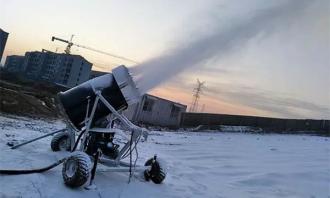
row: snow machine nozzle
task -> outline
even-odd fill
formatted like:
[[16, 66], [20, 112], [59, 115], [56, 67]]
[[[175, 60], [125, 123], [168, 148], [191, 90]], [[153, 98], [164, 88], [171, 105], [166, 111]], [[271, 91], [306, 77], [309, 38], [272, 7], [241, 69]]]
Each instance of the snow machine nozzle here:
[[[91, 113], [94, 102], [96, 98], [96, 92], [99, 91], [108, 102], [117, 110], [122, 110], [127, 108], [131, 104], [138, 102], [140, 98], [140, 94], [127, 68], [123, 65], [113, 68], [112, 73], [107, 74], [94, 78], [68, 90], [64, 92], [59, 92], [58, 97], [59, 105], [62, 112], [64, 112], [68, 120], [76, 129], [81, 130], [86, 116], [87, 111]], [[96, 108], [94, 118], [94, 122], [99, 119], [111, 113], [111, 112], [103, 103], [99, 103]]]

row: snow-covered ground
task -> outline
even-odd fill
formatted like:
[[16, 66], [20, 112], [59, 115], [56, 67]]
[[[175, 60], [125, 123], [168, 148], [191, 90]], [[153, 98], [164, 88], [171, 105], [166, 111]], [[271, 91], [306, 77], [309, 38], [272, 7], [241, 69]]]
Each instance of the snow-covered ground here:
[[[269, 197], [330, 197], [330, 138], [326, 137], [295, 135], [268, 135], [235, 133], [161, 132], [152, 132], [149, 137], [148, 142], [139, 143], [139, 159], [138, 164], [143, 164], [145, 160], [152, 156], [156, 153], [168, 163], [168, 174], [164, 183], [160, 185], [144, 181], [138, 174], [128, 185], [128, 173], [114, 173], [106, 172], [102, 166], [96, 176], [95, 182], [97, 189], [87, 191], [83, 188], [71, 189], [64, 185], [61, 174], [62, 165], [42, 174], [36, 174], [13, 176], [0, 175], [0, 197], [115, 197], [153, 198], [172, 197], [258, 197], [262, 198]], [[45, 132], [49, 132], [65, 127], [61, 121], [47, 121], [18, 117], [11, 117], [0, 115], [0, 169], [5, 169], [43, 167], [68, 154], [64, 152], [50, 152], [50, 137], [19, 148], [12, 151], [6, 143], [10, 142], [17, 143], [40, 135]]]

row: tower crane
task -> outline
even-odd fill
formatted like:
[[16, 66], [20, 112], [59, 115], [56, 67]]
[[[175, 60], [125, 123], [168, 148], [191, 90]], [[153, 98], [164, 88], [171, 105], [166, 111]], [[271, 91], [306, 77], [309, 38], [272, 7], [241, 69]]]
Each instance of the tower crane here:
[[67, 40], [53, 36], [52, 36], [51, 40], [54, 41], [56, 40], [62, 42], [67, 43], [66, 49], [63, 51], [67, 54], [70, 54], [71, 52], [71, 47], [74, 46], [86, 49], [92, 51], [96, 52], [110, 56], [120, 59], [128, 61], [134, 63], [139, 63], [131, 59], [121, 56], [106, 52], [93, 48], [86, 46], [80, 44], [74, 43], [72, 41], [74, 35], [72, 35], [70, 39], [71, 40]]

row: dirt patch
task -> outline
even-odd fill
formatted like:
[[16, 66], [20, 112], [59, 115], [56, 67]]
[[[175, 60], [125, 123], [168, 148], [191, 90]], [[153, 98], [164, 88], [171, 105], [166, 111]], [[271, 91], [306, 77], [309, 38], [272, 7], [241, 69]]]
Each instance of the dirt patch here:
[[21, 92], [0, 87], [0, 94], [1, 92], [0, 101], [0, 108], [1, 112], [9, 113], [26, 116], [33, 115], [35, 116], [39, 115], [49, 117], [56, 117], [57, 115], [56, 109], [54, 108], [54, 104], [50, 104], [50, 106], [46, 105], [45, 101], [39, 99], [31, 95], [28, 95]]
[[[55, 118], [59, 117], [59, 112], [56, 106], [55, 99], [57, 93], [64, 90], [63, 88], [53, 84], [46, 82], [38, 82], [24, 79], [19, 76], [12, 75], [5, 75], [1, 72], [0, 89], [0, 112], [18, 115], [22, 116], [35, 117], [42, 117]], [[4, 78], [2, 77], [7, 76]]]

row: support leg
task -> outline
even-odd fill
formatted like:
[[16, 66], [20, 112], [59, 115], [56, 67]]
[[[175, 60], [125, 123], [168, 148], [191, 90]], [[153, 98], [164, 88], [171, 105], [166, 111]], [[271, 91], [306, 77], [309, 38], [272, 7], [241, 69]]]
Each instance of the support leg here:
[[31, 140], [26, 141], [22, 143], [11, 147], [11, 149], [15, 149], [22, 146], [38, 140], [44, 138], [55, 134], [63, 131], [68, 130], [65, 128], [63, 129], [61, 129], [54, 132], [49, 133], [33, 139]]
[[91, 176], [89, 184], [87, 187], [84, 188], [88, 190], [92, 189], [95, 189], [96, 187], [93, 183], [93, 179], [94, 181], [97, 166], [100, 154], [100, 153], [99, 149], [94, 156], [94, 161], [93, 166], [91, 172]]

